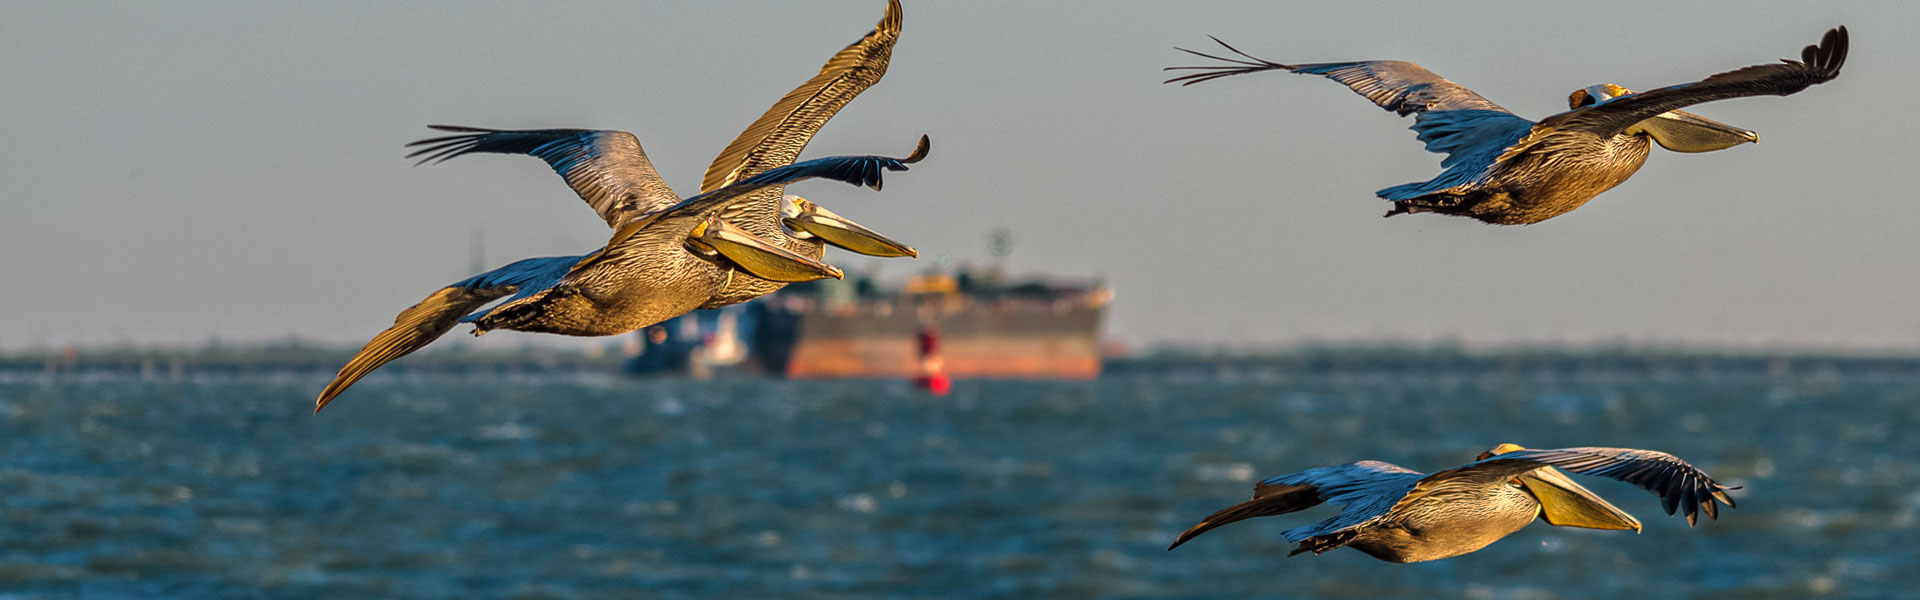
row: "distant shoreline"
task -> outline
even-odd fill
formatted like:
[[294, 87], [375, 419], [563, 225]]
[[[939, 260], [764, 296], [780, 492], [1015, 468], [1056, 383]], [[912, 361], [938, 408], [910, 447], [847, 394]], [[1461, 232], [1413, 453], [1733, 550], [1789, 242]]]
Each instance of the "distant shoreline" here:
[[[1472, 349], [1410, 345], [1331, 346], [1243, 351], [1156, 350], [1131, 356], [1107, 358], [1104, 369], [1106, 376], [1150, 375], [1233, 376], [1263, 377], [1313, 373], [1607, 373], [1659, 375], [1689, 375], [1707, 373], [1806, 374], [1920, 374], [1920, 353], [1801, 350], [1734, 350], [1710, 348], [1666, 347], [1638, 349], [1629, 347], [1527, 347]], [[354, 348], [296, 345], [214, 347], [191, 349], [137, 348], [82, 348], [0, 353], [0, 371], [50, 373], [114, 372], [166, 376], [194, 373], [333, 373], [353, 355]], [[424, 372], [542, 372], [617, 373], [627, 357], [618, 352], [532, 347], [501, 349], [458, 348], [421, 352], [393, 365], [397, 369]]]

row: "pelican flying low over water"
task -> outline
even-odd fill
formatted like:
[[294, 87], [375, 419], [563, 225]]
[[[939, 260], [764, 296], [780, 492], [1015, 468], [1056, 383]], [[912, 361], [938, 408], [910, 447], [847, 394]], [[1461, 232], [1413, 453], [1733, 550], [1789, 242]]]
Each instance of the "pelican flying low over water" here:
[[1838, 76], [1849, 49], [1846, 28], [1829, 29], [1819, 45], [1804, 48], [1801, 60], [1747, 67], [1714, 75], [1702, 80], [1635, 93], [1612, 83], [1575, 90], [1569, 97], [1570, 110], [1533, 123], [1413, 63], [1396, 60], [1286, 65], [1254, 57], [1214, 38], [1237, 57], [1218, 56], [1185, 49], [1178, 50], [1228, 64], [1168, 68], [1200, 71], [1167, 80], [1188, 85], [1246, 73], [1280, 70], [1325, 76], [1343, 84], [1387, 110], [1416, 117], [1413, 129], [1429, 151], [1446, 154], [1442, 174], [1428, 181], [1394, 186], [1376, 192], [1395, 205], [1386, 215], [1426, 212], [1465, 216], [1495, 224], [1533, 224], [1568, 212], [1629, 178], [1646, 161], [1652, 142], [1677, 152], [1708, 152], [1758, 140], [1756, 134], [1675, 109], [1715, 100], [1762, 95], [1789, 95]]
[[1552, 525], [1605, 529], [1641, 529], [1641, 522], [1569, 479], [1554, 467], [1626, 481], [1659, 496], [1669, 516], [1680, 507], [1692, 527], [1701, 511], [1717, 519], [1717, 501], [1732, 507], [1735, 501], [1705, 473], [1672, 455], [1648, 450], [1591, 447], [1532, 451], [1513, 444], [1501, 444], [1467, 465], [1427, 475], [1384, 462], [1364, 461], [1278, 476], [1257, 484], [1253, 500], [1216, 512], [1178, 536], [1170, 550], [1213, 528], [1250, 518], [1292, 513], [1326, 502], [1345, 506], [1341, 513], [1325, 521], [1284, 532], [1288, 541], [1301, 543], [1289, 556], [1310, 551], [1318, 554], [1347, 545], [1384, 561], [1407, 563], [1447, 558], [1477, 551], [1543, 517]]
[[[926, 156], [929, 141], [924, 135], [913, 153], [904, 159], [879, 156], [842, 156], [810, 160], [775, 169], [681, 201], [655, 176], [635, 180], [657, 183], [643, 188], [592, 183], [607, 192], [596, 206], [617, 230], [604, 248], [586, 255], [526, 259], [449, 285], [399, 314], [392, 327], [375, 336], [338, 374], [316, 400], [316, 412], [365, 374], [438, 338], [460, 322], [474, 323], [476, 335], [495, 329], [596, 337], [625, 333], [696, 309], [726, 288], [737, 266], [764, 278], [791, 281], [841, 276], [839, 270], [753, 235], [721, 218], [737, 201], [765, 188], [820, 177], [881, 189], [883, 171], [902, 171]], [[560, 139], [539, 145], [532, 153], [548, 160], [564, 175], [584, 170], [575, 167], [611, 155], [639, 159], [626, 165], [653, 175], [634, 137], [625, 131], [547, 130], [539, 132], [490, 132], [476, 135], [529, 134]], [[505, 296], [508, 300], [487, 310], [474, 309]]]

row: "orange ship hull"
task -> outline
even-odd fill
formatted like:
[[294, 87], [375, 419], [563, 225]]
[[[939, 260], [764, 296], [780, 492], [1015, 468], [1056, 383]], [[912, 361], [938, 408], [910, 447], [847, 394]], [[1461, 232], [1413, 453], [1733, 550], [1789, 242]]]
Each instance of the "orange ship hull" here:
[[1085, 379], [1097, 377], [1101, 368], [1100, 325], [1103, 311], [1098, 305], [1031, 303], [980, 306], [962, 310], [867, 309], [847, 311], [812, 310], [799, 313], [792, 349], [783, 373], [794, 378], [914, 377], [923, 375], [917, 334], [925, 328], [939, 332], [939, 356], [945, 373], [956, 378], [1018, 378]]

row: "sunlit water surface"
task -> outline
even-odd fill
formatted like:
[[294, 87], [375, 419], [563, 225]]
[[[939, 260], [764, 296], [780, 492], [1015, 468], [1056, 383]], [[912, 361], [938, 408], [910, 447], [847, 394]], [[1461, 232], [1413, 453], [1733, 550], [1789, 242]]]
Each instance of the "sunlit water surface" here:
[[[927, 397], [898, 382], [685, 381], [586, 377], [375, 375], [316, 417], [310, 403], [327, 376], [258, 375], [159, 381], [117, 376], [0, 375], [0, 598], [623, 598], [1207, 598], [1909, 598], [1920, 585], [1920, 434], [1920, 375], [1747, 374], [1411, 375], [1379, 374], [1276, 377], [1112, 377], [1094, 382], [959, 382], [950, 397]], [[1396, 566], [1351, 550], [1290, 558], [1282, 530], [1330, 516], [1331, 508], [1234, 524], [1168, 553], [1171, 537], [1215, 509], [1246, 499], [1256, 478], [1371, 457], [1426, 471], [1458, 465], [1495, 443], [1535, 446], [1612, 445], [1669, 450], [1735, 486], [1739, 508], [1694, 528], [1661, 513], [1657, 499], [1623, 483], [1584, 477], [1583, 482], [1647, 522], [1644, 533], [1568, 530], [1538, 523], [1481, 552], [1442, 562]]]

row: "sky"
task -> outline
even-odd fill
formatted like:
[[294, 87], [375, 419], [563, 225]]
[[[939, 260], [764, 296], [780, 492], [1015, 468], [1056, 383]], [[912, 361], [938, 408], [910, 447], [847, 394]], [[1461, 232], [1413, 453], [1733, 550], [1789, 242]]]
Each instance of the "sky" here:
[[[1920, 14], [1907, 2], [1357, 3], [905, 0], [905, 25], [887, 76], [828, 123], [803, 156], [906, 153], [922, 132], [933, 137], [932, 157], [888, 178], [884, 193], [816, 181], [788, 189], [923, 250], [917, 262], [829, 252], [828, 262], [898, 278], [943, 264], [984, 262], [992, 229], [1013, 231], [1013, 272], [1104, 278], [1115, 292], [1107, 333], [1121, 343], [1250, 346], [1392, 340], [1481, 344], [1659, 344], [1846, 349], [1920, 349], [1920, 172], [1910, 155], [1920, 124], [1910, 112], [1920, 89]], [[753, 119], [880, 19], [883, 0], [721, 2], [180, 2], [162, 3], [10, 2], [0, 32], [0, 349], [117, 344], [165, 345], [293, 339], [357, 345], [433, 290], [470, 275], [473, 238], [483, 237], [487, 269], [524, 257], [588, 253], [607, 240], [606, 226], [540, 161], [482, 154], [416, 169], [401, 147], [441, 123], [503, 128], [579, 127], [633, 131], [669, 185], [690, 196], [709, 160]], [[1532, 120], [1564, 110], [1569, 91], [1604, 81], [1644, 90], [1790, 56], [1842, 23], [1852, 31], [1852, 51], [1841, 78], [1793, 96], [1735, 99], [1689, 110], [1760, 133], [1760, 143], [1702, 155], [1656, 151], [1635, 177], [1576, 211], [1534, 226], [1500, 227], [1434, 214], [1387, 218], [1374, 190], [1436, 175], [1440, 156], [1424, 152], [1403, 120], [1325, 79], [1272, 72], [1188, 87], [1164, 85], [1162, 67], [1197, 63], [1172, 47], [1206, 48], [1211, 34], [1277, 62], [1410, 59]], [[489, 335], [482, 343], [514, 344], [528, 334]]]

